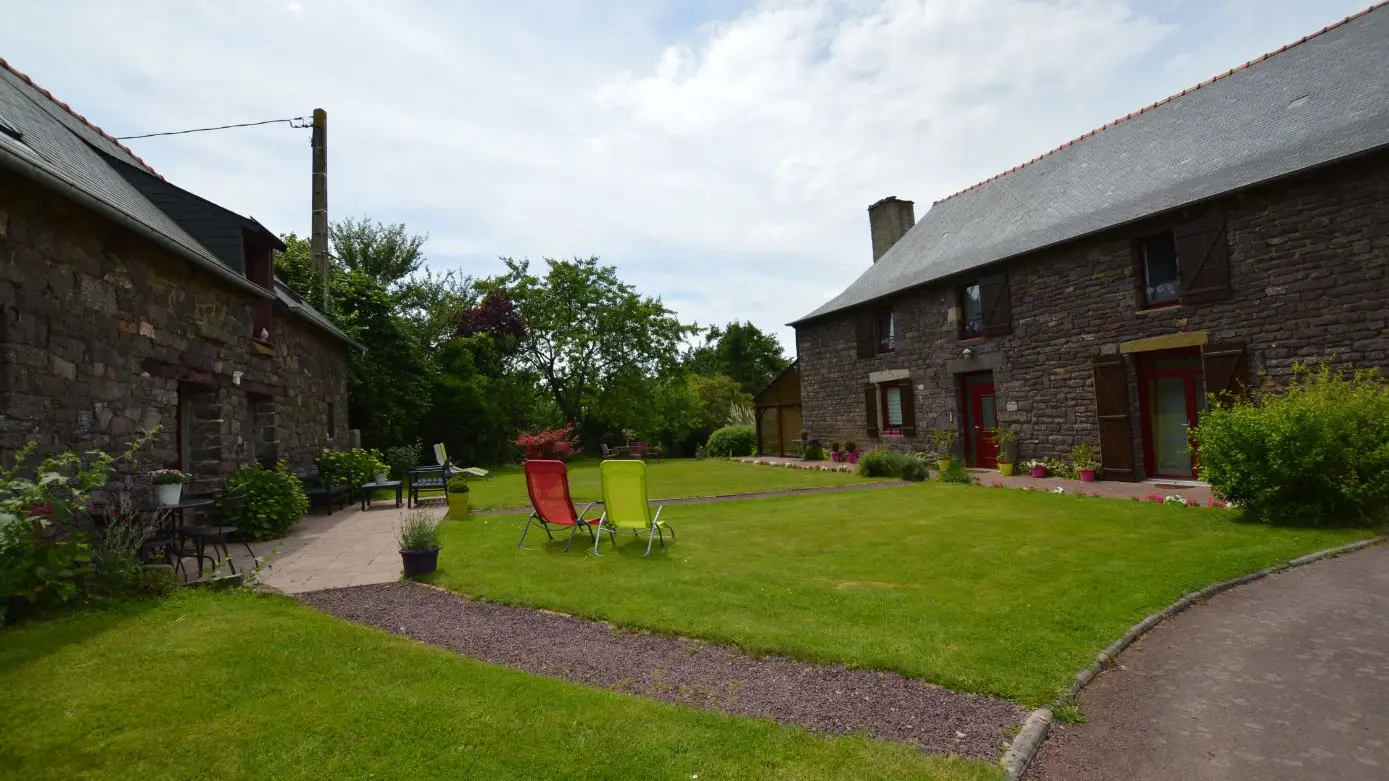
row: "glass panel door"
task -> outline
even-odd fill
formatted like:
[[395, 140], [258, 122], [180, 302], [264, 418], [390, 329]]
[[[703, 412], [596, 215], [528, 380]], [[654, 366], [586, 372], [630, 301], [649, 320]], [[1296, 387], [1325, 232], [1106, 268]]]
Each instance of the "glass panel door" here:
[[1153, 452], [1157, 475], [1186, 476], [1192, 473], [1191, 455], [1187, 448], [1189, 416], [1188, 399], [1188, 377], [1170, 376], [1150, 379], [1149, 402], [1153, 440]]

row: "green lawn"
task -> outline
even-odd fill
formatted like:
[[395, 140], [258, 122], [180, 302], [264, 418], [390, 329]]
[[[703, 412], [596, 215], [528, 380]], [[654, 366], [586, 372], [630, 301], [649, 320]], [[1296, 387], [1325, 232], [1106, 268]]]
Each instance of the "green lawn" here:
[[[663, 515], [681, 535], [668, 551], [642, 560], [643, 544], [627, 536], [617, 554], [595, 559], [580, 548], [563, 555], [557, 543], [530, 552], [516, 549], [522, 518], [479, 516], [443, 525], [444, 543], [436, 583], [501, 602], [524, 603], [651, 629], [735, 643], [747, 650], [892, 669], [961, 690], [1006, 696], [1033, 705], [1049, 701], [1130, 625], [1192, 590], [1293, 557], [1369, 536], [1361, 531], [1287, 529], [1240, 523], [1232, 511], [927, 483], [884, 490], [669, 507]], [[533, 532], [527, 545], [545, 541]]]
[[510, 779], [747, 779], [923, 778], [944, 781], [981, 781], [1002, 778], [994, 766], [926, 756], [909, 747], [861, 738], [824, 738], [766, 721], [719, 714], [574, 685], [476, 662], [329, 617], [281, 598], [242, 593], [183, 593], [172, 598], [0, 630], [0, 778], [39, 781], [46, 779]]
[[[869, 480], [849, 473], [767, 466], [713, 459], [667, 459], [648, 463], [649, 496], [654, 499], [709, 496], [865, 482]], [[494, 469], [490, 480], [470, 480], [470, 506], [476, 509], [511, 508], [529, 507], [529, 501], [521, 466], [505, 466]], [[599, 460], [585, 459], [569, 463], [569, 477], [572, 497], [582, 510], [582, 504], [600, 499]]]

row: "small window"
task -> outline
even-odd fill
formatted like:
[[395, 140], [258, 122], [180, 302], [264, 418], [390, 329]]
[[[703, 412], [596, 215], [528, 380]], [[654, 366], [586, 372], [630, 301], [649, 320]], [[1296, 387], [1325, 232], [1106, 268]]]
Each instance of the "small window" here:
[[0, 115], [0, 132], [18, 141], [22, 139], [22, 133], [2, 115]]
[[327, 439], [332, 440], [334, 437], [336, 429], [336, 408], [334, 402], [328, 402], [327, 407]]
[[981, 288], [980, 284], [976, 283], [962, 288], [960, 292], [960, 307], [962, 315], [960, 326], [962, 337], [974, 337], [982, 335], [984, 330], [984, 315]]
[[901, 433], [904, 425], [903, 405], [902, 400], [903, 387], [899, 385], [887, 385], [882, 387], [883, 432]]
[[878, 311], [875, 320], [875, 327], [874, 332], [877, 353], [888, 353], [893, 351], [896, 339], [894, 314], [891, 308], [885, 308]]
[[1144, 308], [1176, 305], [1180, 296], [1180, 270], [1173, 236], [1170, 232], [1140, 240], [1138, 249], [1141, 265], [1140, 274], [1141, 304]]

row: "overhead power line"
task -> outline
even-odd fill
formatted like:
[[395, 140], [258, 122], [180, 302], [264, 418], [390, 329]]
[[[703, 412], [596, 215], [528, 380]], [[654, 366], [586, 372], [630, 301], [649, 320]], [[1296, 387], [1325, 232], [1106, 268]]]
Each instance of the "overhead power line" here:
[[131, 140], [162, 136], [168, 136], [231, 129], [281, 123], [287, 123], [293, 128], [304, 128], [311, 127], [312, 119], [308, 117], [299, 117], [233, 124], [213, 127], [208, 127], [174, 131], [116, 137], [117, 140]]

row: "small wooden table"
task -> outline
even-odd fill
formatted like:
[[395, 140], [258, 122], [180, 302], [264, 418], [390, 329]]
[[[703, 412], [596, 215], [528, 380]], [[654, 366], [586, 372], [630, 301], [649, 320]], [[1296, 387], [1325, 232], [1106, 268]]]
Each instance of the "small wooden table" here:
[[403, 500], [403, 482], [396, 480], [379, 483], [366, 483], [361, 486], [361, 510], [370, 510], [373, 493], [377, 490], [395, 489], [395, 508], [401, 508]]

